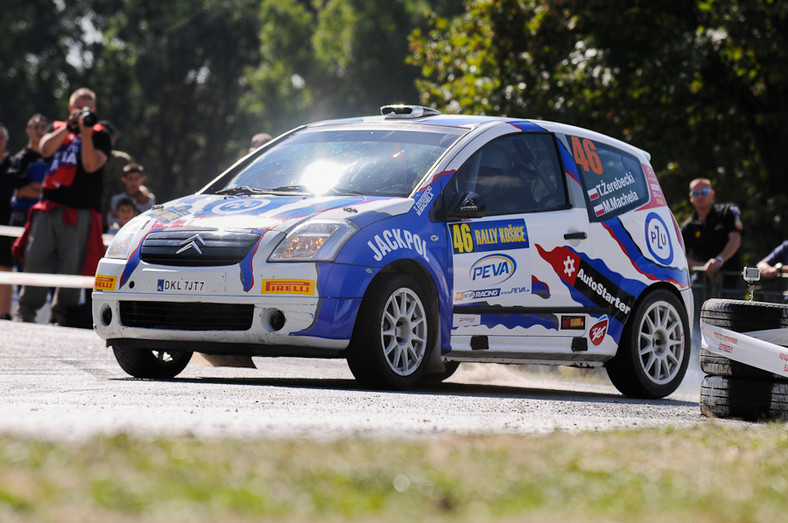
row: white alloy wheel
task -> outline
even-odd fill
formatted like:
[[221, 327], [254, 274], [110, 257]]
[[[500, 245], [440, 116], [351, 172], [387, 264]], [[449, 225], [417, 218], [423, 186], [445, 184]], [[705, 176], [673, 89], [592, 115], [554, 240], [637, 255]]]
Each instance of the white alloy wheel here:
[[684, 353], [684, 341], [685, 333], [678, 311], [669, 303], [660, 301], [652, 304], [645, 312], [638, 328], [639, 336], [639, 358], [644, 372], [654, 384], [663, 385], [672, 381], [680, 371]]
[[418, 295], [406, 286], [394, 291], [386, 302], [381, 320], [380, 332], [381, 342], [387, 362], [392, 371], [401, 376], [407, 376], [411, 374], [418, 368], [426, 353], [427, 319], [425, 309]]

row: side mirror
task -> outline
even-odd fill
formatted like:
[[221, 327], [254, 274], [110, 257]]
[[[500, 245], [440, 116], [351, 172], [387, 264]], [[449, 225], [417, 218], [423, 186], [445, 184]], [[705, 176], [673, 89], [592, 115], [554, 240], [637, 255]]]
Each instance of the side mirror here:
[[486, 206], [478, 203], [479, 196], [478, 193], [473, 192], [469, 192], [462, 195], [457, 205], [452, 206], [449, 210], [447, 218], [449, 220], [472, 218], [476, 218], [486, 216]]

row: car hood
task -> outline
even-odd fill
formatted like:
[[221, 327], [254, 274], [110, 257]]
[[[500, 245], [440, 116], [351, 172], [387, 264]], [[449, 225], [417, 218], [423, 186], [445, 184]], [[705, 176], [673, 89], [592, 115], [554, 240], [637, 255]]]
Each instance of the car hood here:
[[342, 196], [317, 197], [265, 195], [253, 196], [193, 195], [156, 206], [144, 215], [155, 220], [150, 225], [150, 229], [194, 228], [209, 229], [239, 229], [288, 231], [297, 224], [309, 218], [319, 216], [326, 219], [346, 219], [362, 227], [384, 218], [408, 212], [415, 202], [412, 198], [392, 197]]

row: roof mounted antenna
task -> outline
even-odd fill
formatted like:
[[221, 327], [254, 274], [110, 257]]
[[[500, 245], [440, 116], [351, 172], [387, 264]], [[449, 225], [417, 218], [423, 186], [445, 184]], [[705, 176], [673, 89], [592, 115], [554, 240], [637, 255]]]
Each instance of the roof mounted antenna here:
[[388, 119], [412, 119], [430, 116], [440, 115], [441, 113], [436, 109], [422, 106], [398, 104], [393, 104], [380, 107], [381, 114]]

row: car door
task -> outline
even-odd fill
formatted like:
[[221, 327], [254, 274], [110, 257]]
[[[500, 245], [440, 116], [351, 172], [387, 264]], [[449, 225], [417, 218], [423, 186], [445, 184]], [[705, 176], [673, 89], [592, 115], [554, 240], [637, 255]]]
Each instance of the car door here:
[[530, 132], [511, 134], [496, 138], [479, 149], [459, 168], [446, 190], [450, 200], [454, 197], [456, 213], [449, 212], [448, 221], [453, 288], [453, 320], [451, 341], [453, 350], [481, 350], [515, 352], [571, 352], [573, 338], [584, 336], [586, 329], [586, 312], [573, 298], [570, 287], [563, 282], [558, 270], [566, 270], [574, 277], [580, 264], [577, 252], [589, 252], [591, 246], [588, 237], [588, 217], [584, 204], [574, 208], [569, 202], [565, 176], [555, 137], [551, 133]]

